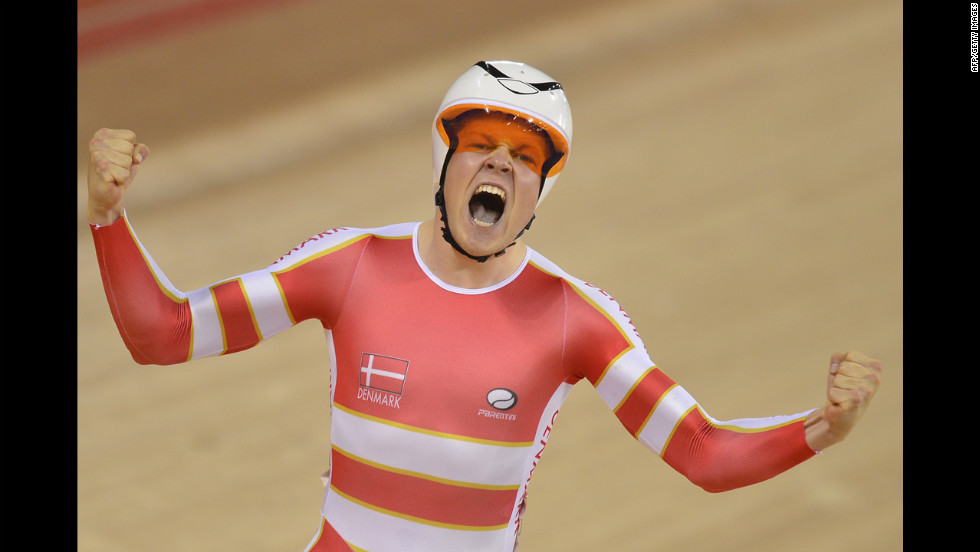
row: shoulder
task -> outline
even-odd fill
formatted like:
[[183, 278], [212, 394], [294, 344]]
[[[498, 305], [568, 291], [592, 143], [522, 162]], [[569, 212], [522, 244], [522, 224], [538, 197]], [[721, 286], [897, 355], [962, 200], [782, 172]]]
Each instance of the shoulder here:
[[531, 249], [528, 262], [529, 266], [541, 273], [560, 282], [570, 291], [587, 301], [607, 300], [613, 300], [611, 296], [597, 286], [570, 274], [555, 263], [535, 250]]
[[592, 317], [596, 315], [608, 321], [632, 338], [637, 338], [635, 327], [625, 310], [613, 296], [598, 286], [570, 274], [549, 259], [532, 249], [528, 264], [535, 269], [561, 282], [564, 287], [566, 304], [573, 318]]
[[313, 235], [302, 242], [275, 261], [275, 265], [287, 266], [310, 259], [311, 257], [323, 255], [352, 247], [365, 246], [371, 238], [400, 239], [411, 238], [418, 222], [411, 223], [399, 223], [381, 227], [372, 228], [338, 227]]

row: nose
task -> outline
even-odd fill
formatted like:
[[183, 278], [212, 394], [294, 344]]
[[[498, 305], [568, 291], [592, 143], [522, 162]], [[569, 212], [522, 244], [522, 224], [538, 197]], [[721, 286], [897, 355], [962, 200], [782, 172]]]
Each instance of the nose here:
[[503, 173], [507, 173], [511, 170], [513, 161], [508, 148], [506, 145], [500, 145], [490, 153], [485, 162], [485, 166], [491, 170], [498, 170]]

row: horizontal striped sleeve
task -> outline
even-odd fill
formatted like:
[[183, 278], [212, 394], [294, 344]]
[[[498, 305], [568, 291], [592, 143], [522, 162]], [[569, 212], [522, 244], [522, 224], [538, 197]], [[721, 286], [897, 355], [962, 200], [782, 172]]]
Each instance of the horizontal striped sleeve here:
[[632, 435], [637, 436], [647, 423], [664, 397], [676, 386], [672, 380], [656, 367], [651, 367], [638, 379], [628, 395], [624, 397], [614, 411], [620, 421]]
[[596, 390], [607, 405], [614, 410], [624, 401], [642, 377], [655, 367], [643, 348], [631, 348], [613, 362], [605, 371], [595, 386]]
[[603, 290], [567, 275], [548, 261], [536, 257], [535, 262], [545, 270], [563, 279], [575, 293], [567, 293], [565, 337], [562, 361], [569, 381], [587, 378], [627, 430], [640, 442], [662, 457], [667, 463], [701, 487], [712, 492], [735, 488], [767, 479], [814, 455], [806, 443], [803, 425], [807, 413], [765, 418], [746, 418], [721, 422], [708, 416], [694, 398], [660, 369], [650, 358], [637, 330], [623, 308]]
[[224, 351], [224, 344], [221, 325], [216, 305], [210, 288], [201, 288], [187, 294], [192, 314], [193, 324], [193, 337], [191, 358], [196, 359], [219, 354]]
[[[90, 225], [109, 306], [122, 338], [135, 361], [141, 364], [172, 364], [246, 349], [305, 319], [316, 318], [324, 322], [336, 317], [362, 249], [347, 246], [368, 241], [372, 234], [368, 230], [337, 228], [312, 236], [265, 268], [185, 293], [175, 287], [141, 244], [125, 214], [111, 225]], [[407, 224], [377, 229], [379, 237], [399, 237], [412, 232]]]
[[225, 354], [246, 349], [257, 344], [261, 337], [257, 330], [257, 326], [242, 285], [240, 279], [234, 279], [214, 286], [210, 289], [218, 309], [218, 315], [221, 322]]
[[241, 280], [260, 334], [266, 339], [294, 325], [289, 317], [281, 291], [275, 279], [269, 271], [263, 270], [244, 275]]
[[[317, 235], [292, 250], [269, 267], [216, 283], [209, 287], [189, 293], [194, 323], [194, 332], [192, 358], [197, 358], [240, 351], [289, 328], [304, 319], [318, 317], [331, 309], [323, 309], [323, 297], [330, 293], [337, 297], [350, 275], [336, 269], [350, 259], [349, 255], [317, 275], [303, 271], [313, 263], [324, 260], [331, 254], [369, 236], [350, 229], [337, 229]], [[288, 306], [283, 281], [291, 271], [298, 271], [292, 276], [293, 282], [301, 282], [302, 289], [292, 284], [293, 302], [307, 307], [300, 317], [295, 318]]]
[[677, 425], [687, 412], [695, 408], [697, 404], [693, 397], [679, 385], [673, 385], [658, 402], [643, 426], [636, 434], [637, 439], [658, 454], [662, 454], [663, 450]]
[[268, 270], [259, 270], [188, 293], [194, 324], [192, 359], [244, 350], [294, 325], [287, 315], [281, 292]]

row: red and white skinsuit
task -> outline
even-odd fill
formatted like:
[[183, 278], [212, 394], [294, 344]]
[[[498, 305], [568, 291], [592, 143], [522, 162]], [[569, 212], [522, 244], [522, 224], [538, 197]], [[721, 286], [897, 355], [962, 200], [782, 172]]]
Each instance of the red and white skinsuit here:
[[814, 455], [804, 439], [803, 420], [808, 412], [788, 416], [721, 421], [710, 418], [692, 397], [654, 364], [626, 313], [615, 300], [601, 290], [571, 276], [530, 248], [520, 269], [508, 280], [486, 289], [462, 289], [445, 284], [426, 269], [417, 251], [417, 222], [367, 230], [339, 228], [312, 237], [267, 267], [192, 292], [178, 292], [149, 257], [124, 216], [113, 224], [92, 229], [108, 302], [125, 344], [139, 364], [170, 364], [243, 350], [302, 321], [316, 318], [324, 328], [331, 371], [331, 468], [322, 505], [323, 525], [307, 550], [502, 552], [514, 550], [526, 488], [565, 399], [574, 384], [586, 378], [630, 434], [699, 486], [714, 493], [763, 481]]

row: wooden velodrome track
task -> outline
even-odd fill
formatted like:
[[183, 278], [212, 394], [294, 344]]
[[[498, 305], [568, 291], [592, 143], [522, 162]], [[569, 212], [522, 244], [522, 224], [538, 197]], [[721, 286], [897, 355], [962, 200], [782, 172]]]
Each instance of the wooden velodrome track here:
[[446, 88], [461, 71], [479, 59], [523, 59], [558, 78], [570, 96], [575, 116], [574, 154], [526, 239], [568, 271], [607, 290], [627, 308], [656, 362], [720, 419], [793, 413], [822, 404], [827, 360], [831, 351], [856, 348], [884, 361], [886, 378], [870, 410], [848, 441], [772, 480], [728, 493], [708, 494], [688, 482], [630, 437], [585, 381], [571, 393], [530, 489], [521, 551], [685, 551], [891, 552], [903, 549], [903, 8], [898, 0], [835, 1], [579, 0], [253, 2], [80, 0], [78, 84], [78, 550], [83, 552], [300, 551], [315, 531], [329, 449], [328, 371], [322, 331], [305, 323], [247, 352], [166, 368], [135, 365], [109, 317], [84, 213], [83, 173], [88, 139], [101, 126], [131, 128], [153, 150], [127, 200], [129, 215], [141, 238], [176, 286], [187, 291], [266, 265], [311, 234], [341, 225], [365, 227], [431, 216], [429, 121]]

